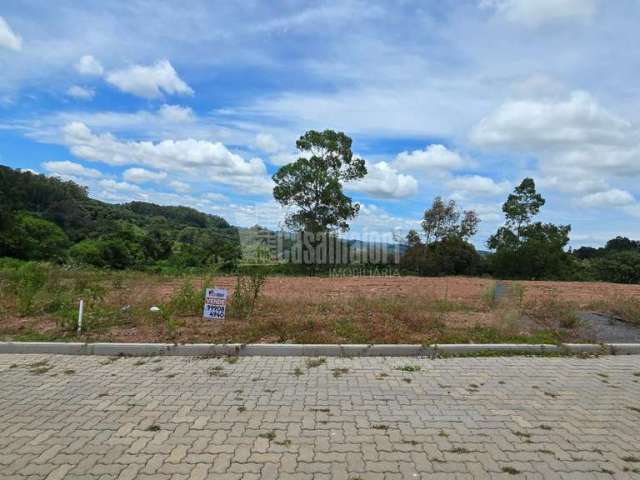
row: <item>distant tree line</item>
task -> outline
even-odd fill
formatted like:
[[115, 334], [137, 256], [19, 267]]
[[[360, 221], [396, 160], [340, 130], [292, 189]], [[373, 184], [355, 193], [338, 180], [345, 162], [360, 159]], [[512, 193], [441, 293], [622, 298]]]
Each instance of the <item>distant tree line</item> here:
[[[250, 250], [256, 259], [268, 263], [273, 259], [270, 251], [259, 242], [254, 244], [244, 242], [241, 249], [238, 229], [219, 216], [205, 214], [192, 208], [163, 206], [142, 202], [113, 205], [89, 198], [86, 189], [72, 182], [0, 166], [0, 255], [28, 260], [42, 260], [88, 264], [98, 267], [122, 269], [131, 268], [172, 269], [202, 268], [212, 264], [228, 268], [236, 267], [243, 254]], [[568, 247], [571, 226], [540, 222], [535, 219], [547, 201], [537, 192], [534, 180], [526, 177], [508, 197], [502, 207], [506, 221], [486, 242], [490, 252], [478, 252], [469, 240], [477, 233], [480, 220], [473, 210], [461, 210], [455, 201], [436, 197], [423, 215], [420, 231], [410, 230], [403, 243], [399, 268], [406, 274], [429, 275], [489, 275], [501, 278], [526, 279], [597, 280], [640, 284], [640, 242], [621, 237], [610, 240], [603, 248], [582, 247], [572, 252]], [[358, 215], [361, 206], [344, 193], [343, 183], [358, 181], [367, 174], [365, 161], [353, 155], [350, 138], [342, 132], [310, 130], [295, 143], [302, 156], [297, 161], [281, 167], [273, 176], [275, 200], [288, 209], [285, 225], [293, 233], [309, 234], [312, 240], [303, 246], [312, 261], [304, 265], [279, 265], [280, 273], [321, 273], [316, 256], [319, 244], [343, 246], [349, 257], [370, 247], [364, 242], [341, 239], [338, 234], [348, 231], [350, 222]], [[257, 226], [243, 231], [263, 240], [274, 233]]]
[[230, 265], [241, 255], [237, 229], [220, 217], [203, 213], [189, 207], [171, 207], [142, 202], [133, 202], [120, 205], [109, 204], [89, 198], [86, 189], [72, 182], [0, 166], [0, 255], [27, 260], [46, 260], [60, 262], [75, 262], [116, 269], [135, 268], [178, 268], [201, 267], [212, 264]]

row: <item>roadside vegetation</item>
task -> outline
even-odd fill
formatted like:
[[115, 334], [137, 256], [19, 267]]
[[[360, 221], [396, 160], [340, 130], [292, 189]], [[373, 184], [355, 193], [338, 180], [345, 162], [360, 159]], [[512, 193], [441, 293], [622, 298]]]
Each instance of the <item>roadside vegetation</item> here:
[[[420, 231], [411, 230], [402, 241], [400, 264], [391, 264], [394, 277], [383, 277], [368, 290], [369, 279], [331, 279], [334, 290], [325, 288], [324, 277], [341, 268], [383, 269], [390, 264], [368, 263], [349, 254], [367, 247], [366, 243], [341, 238], [361, 207], [343, 192], [343, 184], [366, 177], [366, 161], [352, 154], [350, 138], [343, 133], [329, 130], [305, 132], [296, 145], [302, 156], [274, 173], [274, 199], [289, 211], [285, 223], [292, 233], [313, 235], [311, 243], [300, 242], [306, 261], [299, 263], [284, 259], [270, 249], [274, 233], [260, 226], [236, 228], [222, 218], [185, 207], [171, 207], [142, 202], [113, 205], [89, 198], [86, 188], [69, 181], [0, 166], [0, 335], [7, 339], [75, 339], [79, 300], [86, 304], [82, 339], [243, 342], [358, 343], [554, 342], [583, 339], [578, 311], [591, 310], [640, 325], [639, 292], [607, 287], [607, 295], [593, 295], [587, 300], [564, 294], [565, 286], [542, 287], [531, 280], [602, 281], [631, 284], [640, 282], [640, 242], [621, 237], [610, 240], [603, 248], [567, 249], [571, 227], [535, 221], [546, 202], [530, 177], [523, 180], [507, 198], [502, 208], [506, 221], [486, 243], [491, 252], [478, 252], [471, 242], [481, 220], [473, 210], [462, 210], [454, 201], [436, 197], [424, 213]], [[230, 290], [225, 325], [201, 321], [204, 287], [223, 286]], [[348, 264], [323, 262], [317, 245], [328, 240], [329, 245], [346, 247]], [[448, 289], [458, 277], [464, 286], [458, 295]], [[412, 289], [410, 293], [388, 290], [388, 285]], [[297, 286], [305, 284], [307, 291], [296, 295]], [[292, 239], [283, 247], [292, 248], [298, 240]], [[438, 277], [428, 284], [423, 277]], [[497, 294], [507, 287], [508, 295]]]
[[[218, 342], [373, 343], [555, 343], [563, 341], [590, 341], [581, 328], [577, 312], [585, 309], [613, 314], [628, 321], [637, 321], [640, 314], [640, 287], [611, 286], [605, 291], [596, 284], [578, 284], [589, 288], [586, 298], [576, 294], [582, 290], [573, 284], [566, 288], [545, 282], [508, 283], [508, 293], [496, 299], [496, 283], [490, 279], [451, 277], [436, 278], [396, 277], [369, 278], [269, 277], [263, 269], [248, 269], [235, 276], [213, 271], [205, 274], [176, 276], [144, 272], [107, 270], [83, 267], [73, 268], [48, 263], [5, 260], [0, 263], [0, 340], [13, 340]], [[223, 322], [202, 320], [203, 293], [206, 286], [222, 286], [229, 289], [227, 319]], [[77, 335], [78, 301], [86, 302], [82, 334]]]

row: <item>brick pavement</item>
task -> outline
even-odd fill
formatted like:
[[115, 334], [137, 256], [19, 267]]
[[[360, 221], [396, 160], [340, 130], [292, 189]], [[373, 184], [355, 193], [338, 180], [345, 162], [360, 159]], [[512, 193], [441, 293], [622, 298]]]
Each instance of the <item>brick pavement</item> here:
[[640, 356], [594, 358], [481, 358], [475, 359], [331, 358], [308, 365], [301, 357], [243, 357], [233, 364], [223, 359], [167, 358], [119, 358], [41, 355], [0, 355], [0, 479], [277, 479], [424, 479], [543, 478], [581, 479], [640, 478]]

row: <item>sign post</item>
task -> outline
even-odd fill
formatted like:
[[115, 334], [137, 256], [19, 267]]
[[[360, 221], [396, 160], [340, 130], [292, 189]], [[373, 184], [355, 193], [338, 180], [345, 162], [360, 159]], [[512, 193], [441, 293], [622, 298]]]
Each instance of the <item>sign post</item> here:
[[227, 296], [227, 289], [223, 288], [207, 288], [205, 292], [205, 300], [204, 305], [203, 318], [207, 320], [224, 320], [225, 316]]

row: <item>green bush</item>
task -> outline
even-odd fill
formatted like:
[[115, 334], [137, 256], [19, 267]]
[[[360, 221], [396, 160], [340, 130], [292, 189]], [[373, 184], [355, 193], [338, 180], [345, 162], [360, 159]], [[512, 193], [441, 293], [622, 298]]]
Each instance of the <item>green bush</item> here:
[[179, 289], [173, 294], [169, 302], [172, 314], [189, 316], [196, 315], [200, 315], [202, 312], [204, 301], [204, 292], [199, 289], [198, 290], [194, 288], [191, 280], [187, 279], [183, 283]]
[[15, 218], [8, 230], [0, 231], [0, 242], [8, 255], [27, 260], [47, 260], [60, 261], [64, 258], [66, 249], [69, 244], [69, 240], [63, 230], [55, 224], [51, 222], [27, 213], [20, 213]]
[[69, 251], [70, 257], [77, 262], [104, 268], [105, 267], [117, 269], [123, 269], [131, 267], [135, 264], [135, 259], [125, 242], [119, 239], [100, 239], [98, 240], [84, 240], [74, 245]]
[[251, 317], [258, 299], [267, 277], [267, 269], [257, 266], [243, 268], [238, 271], [236, 279], [236, 286], [229, 305], [230, 315], [242, 319], [247, 319]]
[[620, 283], [640, 283], [640, 252], [633, 250], [626, 250], [622, 251], [614, 251], [602, 257], [591, 260], [591, 267], [599, 280]]
[[15, 276], [13, 281], [16, 297], [18, 314], [24, 316], [33, 313], [34, 309], [34, 302], [38, 293], [41, 291], [46, 284], [49, 276], [49, 265], [33, 262], [27, 262], [15, 271]]

